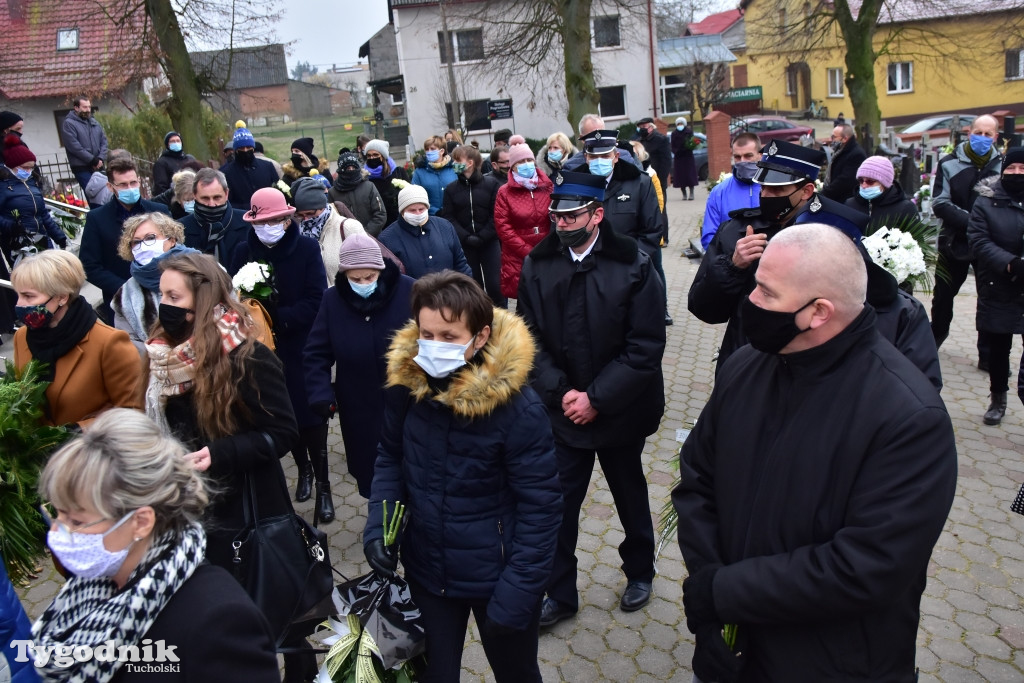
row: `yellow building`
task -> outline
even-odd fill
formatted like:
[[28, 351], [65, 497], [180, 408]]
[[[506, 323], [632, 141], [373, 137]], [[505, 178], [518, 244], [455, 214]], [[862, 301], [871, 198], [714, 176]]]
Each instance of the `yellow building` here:
[[[950, 17], [951, 8], [925, 1], [902, 0], [891, 15], [884, 6], [874, 37], [876, 91], [882, 120], [895, 127], [922, 117], [939, 113], [987, 113], [1005, 109], [1024, 116], [1024, 30], [1006, 30], [1009, 23], [1024, 23], [1024, 13], [989, 9], [979, 4], [967, 14]], [[734, 51], [739, 60], [732, 65], [734, 83], [745, 75], [745, 84], [763, 87], [763, 112], [796, 115], [806, 111], [813, 100], [827, 107], [831, 118], [843, 112], [848, 120], [855, 116], [847, 91], [845, 51], [835, 22], [822, 29], [810, 2], [799, 0], [743, 0], [746, 50]], [[855, 13], [860, 3], [850, 2]], [[991, 7], [1003, 6], [996, 0]]]

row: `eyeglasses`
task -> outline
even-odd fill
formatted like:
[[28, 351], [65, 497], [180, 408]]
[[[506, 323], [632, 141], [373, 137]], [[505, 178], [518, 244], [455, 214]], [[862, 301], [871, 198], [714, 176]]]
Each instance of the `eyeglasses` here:
[[55, 530], [65, 542], [73, 542], [75, 534], [109, 520], [110, 519], [105, 517], [99, 520], [89, 523], [77, 526], [73, 529], [57, 519], [57, 513], [52, 504], [46, 503], [38, 508], [48, 529]]
[[112, 183], [113, 187], [120, 189], [130, 189], [138, 188], [142, 185], [139, 180], [135, 180], [127, 183]]
[[577, 219], [585, 215], [589, 215], [592, 213], [588, 210], [584, 210], [576, 213], [549, 212], [549, 219], [554, 223], [558, 223], [561, 219], [568, 225], [572, 225], [576, 223]]
[[158, 239], [164, 239], [159, 237], [154, 233], [149, 233], [142, 240], [136, 239], [131, 240], [129, 244], [132, 251], [138, 250], [142, 245], [149, 246], [153, 246]]

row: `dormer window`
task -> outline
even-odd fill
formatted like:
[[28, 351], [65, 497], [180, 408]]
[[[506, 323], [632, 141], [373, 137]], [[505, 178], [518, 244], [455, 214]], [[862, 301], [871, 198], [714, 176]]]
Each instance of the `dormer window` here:
[[79, 36], [77, 27], [68, 29], [58, 29], [57, 34], [57, 50], [60, 51], [74, 50], [78, 49], [79, 43]]

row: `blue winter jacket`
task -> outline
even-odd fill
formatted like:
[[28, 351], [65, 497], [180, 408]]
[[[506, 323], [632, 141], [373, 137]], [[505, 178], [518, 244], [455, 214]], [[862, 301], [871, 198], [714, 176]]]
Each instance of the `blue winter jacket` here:
[[714, 187], [707, 200], [701, 231], [701, 245], [706, 250], [720, 225], [730, 219], [729, 212], [738, 209], [759, 208], [760, 190], [760, 185], [738, 181], [733, 175], [729, 175], [725, 180]]
[[454, 227], [448, 220], [432, 215], [424, 226], [413, 226], [401, 218], [386, 228], [378, 238], [405, 266], [406, 274], [415, 279], [432, 272], [437, 272], [447, 269], [458, 271], [472, 277], [472, 273], [469, 267]]
[[[31, 177], [26, 181], [22, 181], [12, 175], [0, 183], [0, 231], [7, 237], [11, 236], [22, 227], [28, 235], [44, 233], [53, 241], [59, 243], [66, 242], [66, 236], [61, 228], [56, 224], [44, 202], [42, 193], [35, 180]], [[14, 217], [15, 210], [18, 217]]]
[[451, 183], [457, 181], [458, 175], [454, 170], [450, 163], [438, 170], [427, 164], [418, 167], [414, 170], [411, 183], [421, 186], [427, 191], [429, 201], [429, 212], [432, 216], [436, 214], [442, 209], [444, 189]]
[[388, 399], [364, 533], [365, 544], [382, 538], [382, 501], [405, 503], [407, 525], [400, 540], [402, 561], [407, 575], [433, 594], [458, 599], [489, 600], [486, 618], [513, 629], [526, 629], [543, 594], [551, 571], [562, 507], [553, 438], [546, 409], [527, 382], [535, 348], [525, 324], [513, 314], [495, 308], [491, 336], [472, 362], [446, 380], [431, 380], [416, 363], [418, 326], [412, 321], [397, 334], [388, 355]]
[[4, 668], [3, 659], [6, 658], [12, 683], [35, 683], [39, 678], [31, 661], [19, 662], [15, 660], [18, 653], [17, 648], [11, 645], [12, 641], [21, 640], [31, 640], [31, 626], [12, 584], [7, 575], [2, 558], [0, 558], [0, 642], [3, 648], [0, 652], [0, 678], [3, 678]]

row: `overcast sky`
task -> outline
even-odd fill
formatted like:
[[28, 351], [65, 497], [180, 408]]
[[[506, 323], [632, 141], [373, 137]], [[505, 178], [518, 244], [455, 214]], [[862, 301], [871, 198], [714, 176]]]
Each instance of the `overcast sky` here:
[[287, 60], [290, 71], [299, 61], [319, 66], [321, 71], [329, 69], [331, 65], [355, 64], [358, 60], [359, 47], [388, 22], [387, 0], [302, 0], [285, 4], [283, 19], [278, 27], [277, 37], [281, 42], [289, 43]]

